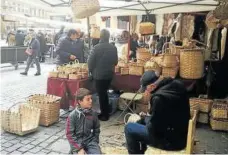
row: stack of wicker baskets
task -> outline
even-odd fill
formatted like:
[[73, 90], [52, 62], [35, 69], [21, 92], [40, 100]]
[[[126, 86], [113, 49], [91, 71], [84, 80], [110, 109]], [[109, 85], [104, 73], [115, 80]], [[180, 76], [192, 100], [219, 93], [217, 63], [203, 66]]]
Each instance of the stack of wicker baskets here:
[[76, 80], [86, 78], [88, 77], [88, 68], [87, 64], [83, 63], [79, 63], [77, 60], [74, 62], [70, 62], [69, 64], [65, 64], [57, 67], [56, 70], [49, 72], [49, 77], [54, 78], [58, 78], [67, 79]]
[[37, 108], [41, 110], [40, 120], [39, 124], [44, 126], [48, 126], [51, 125], [59, 120], [60, 101], [60, 97], [59, 97], [52, 95], [34, 94], [36, 95], [33, 95], [28, 98], [28, 102], [31, 107], [33, 107]]
[[37, 130], [38, 128], [40, 117], [40, 111], [38, 108], [34, 108], [26, 104], [19, 106], [19, 109], [14, 110], [10, 108], [7, 110], [1, 110], [1, 125], [2, 129], [8, 132], [16, 134], [22, 136], [33, 132]]
[[[169, 51], [169, 53], [166, 52], [163, 57], [162, 66], [162, 76], [165, 77], [170, 77], [175, 78], [177, 75], [179, 68], [179, 62], [178, 55], [177, 55], [174, 53], [170, 53], [170, 50], [162, 50], [165, 51]], [[165, 47], [165, 44], [164, 45]]]
[[200, 95], [199, 98], [190, 98], [190, 105], [191, 115], [194, 110], [199, 110], [199, 113], [198, 122], [206, 124], [210, 123], [209, 122], [209, 113], [211, 110], [211, 108], [213, 101], [214, 100], [208, 99], [206, 95]]
[[211, 111], [211, 114], [210, 123], [213, 130], [219, 130], [228, 131], [228, 100], [214, 100]]

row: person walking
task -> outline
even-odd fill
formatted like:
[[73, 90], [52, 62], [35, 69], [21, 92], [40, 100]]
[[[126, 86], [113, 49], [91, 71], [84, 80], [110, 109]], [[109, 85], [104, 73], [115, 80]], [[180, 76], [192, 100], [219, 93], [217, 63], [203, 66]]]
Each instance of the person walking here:
[[22, 75], [27, 75], [29, 69], [31, 64], [33, 61], [34, 60], [36, 64], [37, 68], [37, 72], [36, 72], [35, 76], [37, 76], [41, 75], [41, 70], [39, 60], [40, 44], [38, 40], [37, 38], [36, 40], [36, 35], [34, 31], [35, 30], [30, 29], [31, 40], [27, 49], [26, 52], [28, 55], [27, 64], [26, 68], [24, 72], [20, 73]]

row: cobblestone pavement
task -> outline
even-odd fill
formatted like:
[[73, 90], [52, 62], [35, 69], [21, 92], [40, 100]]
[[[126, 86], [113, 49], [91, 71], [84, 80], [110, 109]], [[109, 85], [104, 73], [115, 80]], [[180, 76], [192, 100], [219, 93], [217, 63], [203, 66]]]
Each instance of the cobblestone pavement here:
[[[1, 131], [1, 154], [37, 154], [35, 153], [44, 154], [67, 154], [69, 150], [69, 146], [65, 136], [65, 120], [68, 114], [68, 113], [61, 112], [61, 117], [59, 120], [59, 122], [49, 127], [42, 127], [40, 126], [37, 132], [27, 135], [23, 137]], [[36, 72], [35, 68], [30, 69], [28, 76], [22, 76], [18, 73], [24, 71], [25, 65], [19, 66], [19, 70], [16, 70], [12, 67], [1, 69], [1, 89], [0, 100], [1, 108], [6, 108], [11, 106], [19, 101], [24, 101], [26, 97], [33, 94], [40, 93], [46, 93], [46, 85], [48, 72], [54, 68], [54, 65], [42, 64], [42, 75], [37, 77], [32, 76]], [[228, 134], [224, 132], [215, 132], [211, 130], [209, 126], [202, 125], [197, 127], [197, 133], [196, 137], [197, 141], [196, 146], [196, 153], [221, 153], [225, 154], [228, 153]], [[117, 113], [113, 116], [112, 116], [110, 121], [105, 123], [101, 122], [101, 146], [114, 147], [125, 146], [125, 141], [123, 131], [124, 126], [110, 126], [110, 125], [119, 113]]]

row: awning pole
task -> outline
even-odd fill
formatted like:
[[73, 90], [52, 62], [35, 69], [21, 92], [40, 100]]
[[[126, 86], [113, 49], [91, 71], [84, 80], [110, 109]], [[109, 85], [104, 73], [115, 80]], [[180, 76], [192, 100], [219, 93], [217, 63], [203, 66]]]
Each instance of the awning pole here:
[[89, 50], [91, 49], [91, 44], [90, 31], [90, 21], [88, 16], [87, 19], [87, 26], [88, 38]]

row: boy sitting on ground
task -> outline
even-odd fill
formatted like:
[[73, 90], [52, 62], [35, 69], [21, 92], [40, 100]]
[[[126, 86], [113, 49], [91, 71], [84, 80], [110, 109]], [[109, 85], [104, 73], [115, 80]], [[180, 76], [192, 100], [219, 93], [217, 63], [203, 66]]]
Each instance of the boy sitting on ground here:
[[67, 119], [66, 128], [66, 136], [70, 144], [71, 149], [70, 154], [101, 154], [101, 151], [99, 145], [100, 124], [97, 115], [92, 109], [92, 97], [90, 91], [84, 88], [80, 88], [77, 93], [76, 98], [78, 104], [75, 110], [71, 112]]

